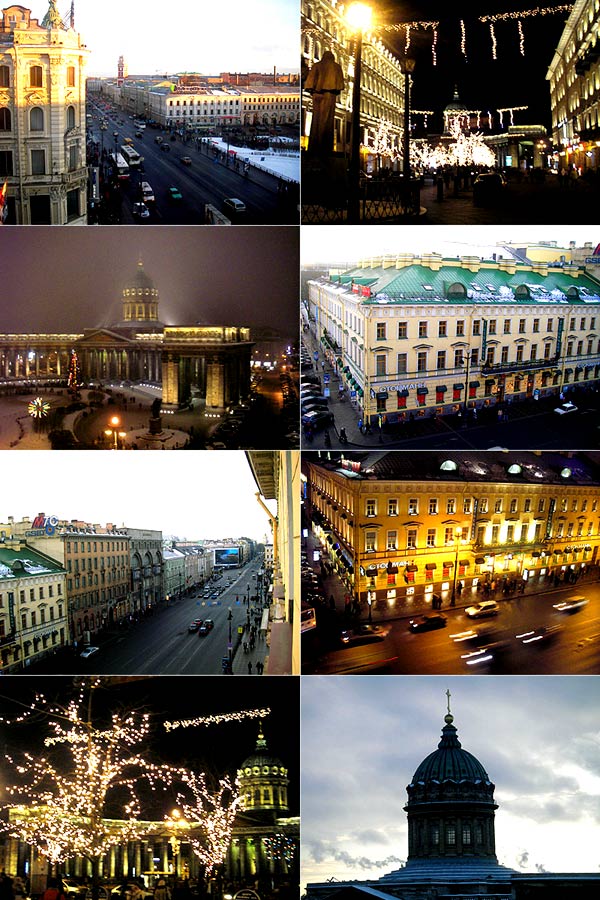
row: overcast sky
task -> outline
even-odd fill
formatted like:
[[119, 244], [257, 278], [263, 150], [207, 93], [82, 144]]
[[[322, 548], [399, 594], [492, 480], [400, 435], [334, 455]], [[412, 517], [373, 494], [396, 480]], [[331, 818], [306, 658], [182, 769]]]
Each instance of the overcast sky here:
[[32, 519], [39, 513], [56, 516], [60, 519], [77, 519], [104, 526], [108, 523], [136, 528], [161, 530], [165, 534], [192, 539], [249, 537], [262, 542], [271, 532], [268, 519], [255, 497], [258, 490], [244, 451], [226, 451], [140, 454], [110, 451], [46, 452], [41, 467], [39, 453], [31, 450], [10, 453], [10, 476], [4, 479], [0, 516], [0, 522], [6, 523], [10, 514], [18, 521], [26, 515]]
[[206, 324], [272, 326], [295, 338], [298, 334], [299, 233], [298, 227], [242, 226], [226, 228], [184, 227], [104, 227], [86, 228], [6, 228], [0, 243], [0, 270], [2, 274], [2, 302], [0, 310], [0, 332], [67, 332], [109, 324], [121, 320], [121, 292], [135, 273], [140, 254], [147, 274], [152, 278], [160, 296], [159, 317], [168, 325]]
[[[194, 0], [180, 0], [171, 6], [159, 0], [105, 0], [100, 4], [92, 0], [75, 0], [75, 26], [90, 51], [88, 74], [116, 76], [118, 56], [124, 55], [130, 75], [152, 75], [188, 71], [212, 74], [227, 71], [237, 72], [258, 71], [272, 72], [275, 65], [279, 71], [298, 70], [299, 0], [230, 0], [225, 4]], [[46, 0], [36, 0], [30, 4], [33, 14], [41, 20], [48, 7]], [[69, 14], [70, 0], [58, 0], [58, 8], [62, 16]]]
[[599, 873], [600, 851], [597, 838], [600, 819], [600, 681], [598, 677], [552, 677], [311, 676], [302, 679], [302, 806], [303, 884], [330, 878], [377, 878], [399, 867], [407, 856], [406, 787], [420, 762], [438, 746], [446, 712], [446, 689], [450, 688], [452, 712], [462, 746], [480, 760], [496, 788], [496, 848], [499, 862], [520, 871], [583, 871]]
[[593, 226], [470, 226], [422, 226], [409, 229], [392, 225], [373, 228], [362, 226], [314, 226], [302, 229], [301, 242], [301, 261], [303, 265], [322, 262], [326, 263], [349, 262], [373, 255], [403, 253], [438, 252], [450, 256], [474, 252], [479, 256], [478, 249], [488, 247], [504, 241], [516, 242], [556, 241], [559, 246], [568, 247], [573, 240], [579, 248], [587, 242], [592, 242], [594, 249], [600, 241], [600, 229]]

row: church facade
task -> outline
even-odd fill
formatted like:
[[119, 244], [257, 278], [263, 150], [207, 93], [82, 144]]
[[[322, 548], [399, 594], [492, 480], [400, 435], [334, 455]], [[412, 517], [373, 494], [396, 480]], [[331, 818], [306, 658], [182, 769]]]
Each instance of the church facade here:
[[236, 326], [166, 326], [159, 319], [159, 292], [139, 260], [134, 274], [122, 290], [121, 320], [109, 326], [85, 329], [80, 333], [54, 334], [0, 334], [0, 377], [7, 379], [65, 380], [72, 351], [77, 353], [83, 382], [124, 381], [144, 381], [162, 384], [163, 407], [174, 408], [195, 396], [205, 397], [207, 407], [222, 408], [243, 399], [250, 392], [250, 364], [253, 345], [249, 328]]

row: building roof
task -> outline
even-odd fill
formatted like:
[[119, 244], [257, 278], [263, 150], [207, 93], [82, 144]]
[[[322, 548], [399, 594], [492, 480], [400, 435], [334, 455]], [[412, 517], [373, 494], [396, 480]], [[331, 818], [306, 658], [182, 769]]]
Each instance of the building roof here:
[[19, 549], [0, 544], [0, 580], [4, 580], [42, 575], [55, 575], [64, 573], [64, 569], [59, 563], [27, 546], [23, 546]]
[[257, 767], [261, 768], [265, 766], [283, 768], [283, 763], [269, 752], [266, 740], [263, 733], [261, 725], [256, 743], [255, 752], [246, 758], [240, 766], [240, 771], [248, 768]]
[[463, 749], [457, 735], [457, 730], [453, 723], [453, 716], [449, 713], [445, 718], [445, 725], [442, 730], [442, 737], [437, 749], [426, 757], [420, 764], [414, 774], [410, 786], [421, 783], [429, 783], [433, 782], [440, 784], [450, 781], [456, 783], [467, 782], [491, 784], [490, 780], [483, 766], [475, 756]]
[[529, 451], [484, 451], [448, 451], [444, 450], [412, 454], [389, 452], [365, 452], [318, 454], [304, 454], [306, 460], [350, 479], [370, 481], [399, 481], [480, 482], [520, 484], [600, 485], [600, 454], [595, 452], [564, 454], [552, 452], [537, 453]]
[[432, 254], [427, 260], [417, 258], [400, 268], [386, 264], [380, 259], [364, 263], [345, 272], [331, 277], [331, 284], [360, 295], [363, 304], [447, 303], [508, 303], [573, 304], [600, 303], [600, 283], [577, 267], [519, 263], [515, 260], [478, 260], [472, 257], [461, 260], [448, 259]]

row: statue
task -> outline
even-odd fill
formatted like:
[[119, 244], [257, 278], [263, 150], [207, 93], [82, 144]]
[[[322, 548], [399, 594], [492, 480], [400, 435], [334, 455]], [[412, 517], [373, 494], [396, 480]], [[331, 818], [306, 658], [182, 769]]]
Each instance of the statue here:
[[153, 402], [151, 408], [151, 413], [153, 418], [157, 418], [159, 416], [162, 403], [162, 398], [156, 398]]
[[306, 78], [304, 87], [307, 92], [311, 94], [313, 102], [313, 112], [308, 147], [309, 154], [323, 158], [331, 155], [333, 148], [334, 120], [336, 99], [344, 87], [344, 79], [341, 66], [336, 62], [332, 52], [328, 50], [323, 53], [322, 59], [313, 65]]

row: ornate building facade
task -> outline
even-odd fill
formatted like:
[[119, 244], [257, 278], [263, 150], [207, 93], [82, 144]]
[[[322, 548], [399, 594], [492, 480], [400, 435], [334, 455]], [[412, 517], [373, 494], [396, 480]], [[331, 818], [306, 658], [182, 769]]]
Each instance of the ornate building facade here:
[[367, 259], [340, 275], [309, 282], [309, 319], [328, 359], [342, 375], [361, 417], [376, 425], [381, 414], [391, 423], [410, 418], [459, 412], [516, 400], [566, 392], [576, 383], [596, 385], [600, 379], [600, 283], [580, 266], [549, 262], [521, 262], [514, 258], [482, 259], [474, 256], [446, 259], [436, 253], [418, 256], [406, 253]]
[[87, 182], [85, 126], [85, 66], [89, 52], [71, 23], [64, 25], [54, 0], [50, 0], [48, 11], [41, 23], [31, 17], [31, 10], [15, 5], [2, 9], [0, 24], [0, 179], [7, 184], [7, 222], [14, 224], [85, 224], [87, 220]]
[[0, 334], [0, 374], [7, 379], [65, 379], [73, 348], [79, 357], [82, 379], [86, 382], [117, 380], [146, 381], [162, 384], [163, 406], [174, 408], [190, 399], [193, 394], [205, 397], [207, 406], [217, 408], [241, 401], [250, 392], [250, 364], [253, 345], [249, 328], [234, 326], [164, 326], [159, 319], [159, 293], [140, 260], [133, 275], [122, 291], [120, 320], [107, 328], [102, 327], [86, 329], [82, 333], [60, 334]]

